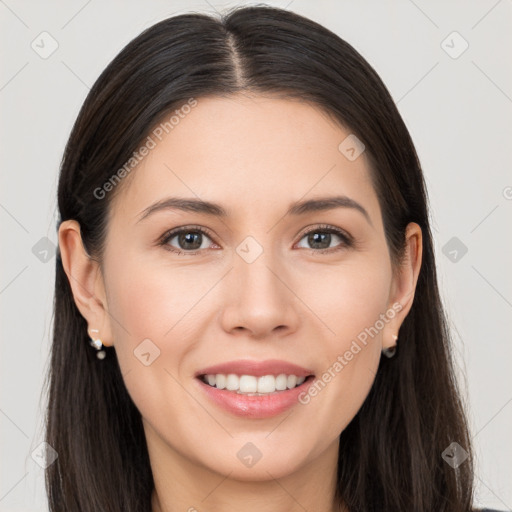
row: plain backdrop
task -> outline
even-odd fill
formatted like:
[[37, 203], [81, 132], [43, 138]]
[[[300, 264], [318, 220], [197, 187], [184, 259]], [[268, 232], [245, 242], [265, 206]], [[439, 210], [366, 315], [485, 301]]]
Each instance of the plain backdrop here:
[[[477, 459], [476, 504], [511, 511], [512, 501], [512, 380], [511, 376], [512, 348], [512, 249], [512, 0], [449, 1], [403, 0], [386, 1], [282, 0], [267, 3], [287, 8], [323, 24], [353, 45], [379, 73], [394, 98], [415, 143], [423, 167], [429, 193], [441, 290], [453, 329], [460, 379], [467, 400]], [[0, 416], [1, 447], [0, 462], [0, 511], [46, 511], [43, 468], [37, 463], [43, 436], [43, 414], [46, 397], [40, 394], [48, 359], [52, 318], [56, 233], [56, 186], [63, 149], [74, 120], [91, 86], [111, 59], [142, 30], [169, 16], [187, 11], [212, 12], [250, 2], [186, 1], [30, 1], [0, 0], [2, 59], [0, 80], [1, 170], [0, 207], [1, 241], [0, 301], [1, 305]]]

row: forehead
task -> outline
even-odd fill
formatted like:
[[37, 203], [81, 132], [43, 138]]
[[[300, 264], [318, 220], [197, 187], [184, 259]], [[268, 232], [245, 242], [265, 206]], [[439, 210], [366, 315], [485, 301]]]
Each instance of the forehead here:
[[377, 198], [371, 183], [367, 159], [364, 153], [352, 162], [339, 149], [340, 144], [350, 135], [350, 131], [342, 127], [317, 106], [298, 100], [256, 95], [237, 94], [229, 97], [211, 97], [197, 98], [195, 106], [165, 116], [142, 143], [151, 148], [132, 171], [127, 183], [123, 183], [112, 207], [114, 212], [123, 213], [123, 218], [133, 224], [142, 210], [156, 201], [169, 196], [195, 197], [222, 204], [230, 214], [252, 214], [258, 217], [272, 205], [275, 211], [287, 209], [289, 203], [312, 196], [345, 195], [363, 204], [374, 220], [380, 216]]

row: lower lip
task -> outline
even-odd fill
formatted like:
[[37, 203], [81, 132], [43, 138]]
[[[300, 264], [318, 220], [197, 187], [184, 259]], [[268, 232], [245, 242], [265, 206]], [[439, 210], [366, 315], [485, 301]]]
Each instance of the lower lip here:
[[275, 416], [284, 412], [299, 402], [298, 398], [300, 394], [306, 391], [313, 381], [314, 377], [310, 375], [302, 384], [294, 388], [263, 396], [251, 396], [237, 393], [236, 391], [221, 390], [215, 387], [208, 385], [199, 378], [195, 379], [198, 381], [201, 388], [210, 400], [225, 410], [236, 415], [249, 418], [266, 418]]

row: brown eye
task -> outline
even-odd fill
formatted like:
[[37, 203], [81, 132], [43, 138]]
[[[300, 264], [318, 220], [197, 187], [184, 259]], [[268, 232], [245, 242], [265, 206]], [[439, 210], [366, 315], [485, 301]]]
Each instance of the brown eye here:
[[[305, 233], [301, 239], [301, 240], [306, 239], [307, 246], [303, 248], [314, 250], [312, 252], [331, 252], [352, 246], [351, 238], [342, 231], [336, 228], [329, 226], [319, 226]], [[331, 246], [332, 243], [335, 243], [334, 247]], [[338, 238], [338, 243], [335, 242]]]
[[[175, 229], [165, 233], [159, 243], [161, 245], [172, 252], [175, 252], [181, 254], [190, 254], [192, 255], [201, 250], [210, 247], [212, 241], [209, 235], [203, 228], [190, 227], [188, 228], [183, 228]], [[206, 242], [210, 239], [210, 243]], [[171, 243], [174, 239], [175, 241]]]

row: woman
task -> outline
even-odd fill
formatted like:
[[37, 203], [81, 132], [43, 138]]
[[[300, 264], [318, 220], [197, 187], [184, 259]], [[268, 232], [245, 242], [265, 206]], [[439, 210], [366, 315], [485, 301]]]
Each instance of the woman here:
[[423, 174], [411, 138], [384, 84], [366, 61], [344, 40], [312, 21], [276, 7], [238, 8], [219, 20], [202, 14], [179, 15], [156, 24], [128, 44], [99, 77], [82, 107], [65, 150], [58, 189], [59, 212], [54, 334], [49, 375], [47, 442], [59, 453], [47, 470], [47, 489], [51, 511], [255, 511], [472, 511], [473, 465], [468, 427], [453, 372], [449, 333], [439, 295]]

